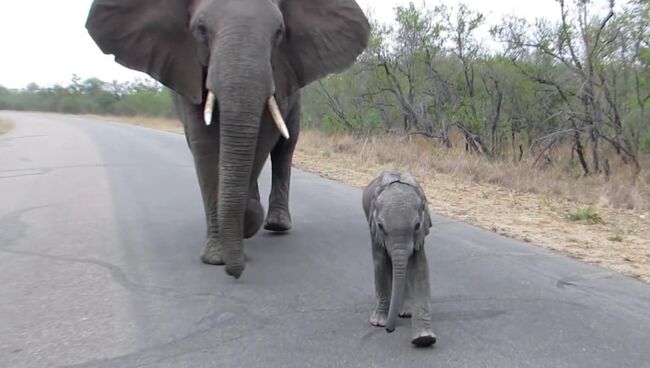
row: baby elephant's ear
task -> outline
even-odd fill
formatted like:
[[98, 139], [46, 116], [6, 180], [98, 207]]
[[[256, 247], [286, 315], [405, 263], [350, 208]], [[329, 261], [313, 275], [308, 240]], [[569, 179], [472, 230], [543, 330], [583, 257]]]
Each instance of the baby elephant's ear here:
[[375, 187], [372, 199], [372, 204], [374, 209], [374, 205], [381, 192], [382, 192], [384, 188], [382, 185], [379, 185]]
[[423, 209], [423, 228], [425, 232], [425, 236], [429, 234], [429, 230], [432, 226], [432, 222], [428, 205], [428, 202], [423, 190], [418, 183], [417, 185], [417, 191], [420, 196], [423, 203], [424, 208]]
[[429, 230], [432, 226], [432, 222], [429, 211], [427, 198], [423, 189], [420, 185], [412, 176], [408, 174], [404, 174], [403, 177], [406, 182], [414, 188], [420, 199], [423, 205], [423, 228], [425, 231], [425, 235], [428, 235]]
[[414, 239], [414, 250], [417, 251], [423, 249], [426, 237], [429, 233], [432, 226], [432, 224], [427, 204], [425, 202], [423, 207], [422, 222], [420, 228], [416, 233]]
[[426, 236], [430, 233], [430, 229], [432, 226], [432, 222], [429, 210], [428, 203], [425, 193], [421, 186], [414, 179], [412, 184], [416, 191], [422, 202], [422, 225], [419, 233], [416, 238], [415, 247], [416, 250], [419, 250], [423, 248]]
[[379, 231], [376, 219], [376, 212], [374, 208], [374, 206], [372, 206], [370, 213], [369, 219], [369, 223], [370, 231], [371, 238], [374, 244], [377, 244], [383, 247], [384, 245], [380, 234]]
[[424, 215], [423, 228], [425, 232], [425, 235], [428, 235], [430, 231], [429, 229], [432, 227], [432, 221], [430, 215], [429, 209], [427, 204], [425, 201], [424, 210]]

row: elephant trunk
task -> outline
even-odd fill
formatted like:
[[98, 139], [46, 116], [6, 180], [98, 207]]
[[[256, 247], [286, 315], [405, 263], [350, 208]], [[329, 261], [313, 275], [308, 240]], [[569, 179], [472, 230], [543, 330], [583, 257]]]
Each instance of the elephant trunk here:
[[391, 256], [393, 273], [392, 282], [392, 286], [390, 303], [388, 317], [385, 325], [386, 331], [390, 333], [394, 331], [397, 318], [403, 305], [406, 289], [406, 274], [409, 255], [406, 251], [397, 250], [392, 252]]
[[[250, 186], [261, 118], [267, 102], [273, 91], [273, 81], [270, 60], [270, 47], [261, 33], [249, 28], [232, 28], [223, 30], [216, 44], [219, 51], [214, 52], [208, 72], [207, 87], [215, 94], [219, 105], [220, 139], [219, 165], [220, 169], [219, 179], [218, 208], [219, 233], [227, 274], [239, 278], [244, 269], [243, 239], [245, 210], [250, 196]], [[266, 47], [268, 56], [264, 53]]]

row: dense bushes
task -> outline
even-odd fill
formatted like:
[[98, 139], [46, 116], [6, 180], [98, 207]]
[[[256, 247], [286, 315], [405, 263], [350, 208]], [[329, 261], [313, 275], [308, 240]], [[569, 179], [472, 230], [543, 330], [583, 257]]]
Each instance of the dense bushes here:
[[[385, 133], [403, 136], [415, 134], [429, 138], [433, 144], [448, 148], [455, 144], [464, 146], [467, 151], [497, 159], [521, 160], [526, 155], [539, 167], [558, 162], [573, 164], [581, 174], [603, 173], [607, 175], [615, 168], [627, 167], [637, 174], [641, 168], [639, 155], [650, 150], [650, 1], [634, 0], [620, 4], [603, 0], [568, 2], [557, 1], [558, 22], [542, 19], [532, 22], [512, 17], [507, 18], [490, 28], [483, 15], [462, 4], [455, 8], [443, 6], [419, 7], [412, 4], [396, 8], [394, 25], [374, 23], [371, 43], [357, 64], [342, 74], [330, 77], [308, 87], [304, 97], [304, 120], [307, 125], [328, 131], [345, 131], [360, 135]], [[560, 155], [566, 148], [571, 149], [570, 162]]]
[[22, 90], [11, 90], [0, 86], [0, 109], [24, 111], [44, 111], [77, 114], [99, 114], [106, 115], [175, 117], [175, 114], [168, 90], [155, 83], [148, 80], [140, 80], [133, 82], [120, 83], [116, 82], [107, 83], [95, 78], [82, 81], [76, 75], [67, 86], [40, 87], [35, 84], [31, 84]]

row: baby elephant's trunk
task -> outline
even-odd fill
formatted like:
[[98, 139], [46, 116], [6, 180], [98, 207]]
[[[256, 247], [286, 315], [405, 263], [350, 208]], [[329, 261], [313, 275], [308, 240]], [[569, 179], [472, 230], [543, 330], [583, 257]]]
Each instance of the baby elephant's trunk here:
[[406, 273], [409, 254], [403, 251], [394, 251], [391, 256], [392, 262], [393, 277], [392, 284], [391, 297], [388, 318], [385, 325], [386, 331], [390, 333], [394, 331], [397, 318], [402, 308], [406, 290]]

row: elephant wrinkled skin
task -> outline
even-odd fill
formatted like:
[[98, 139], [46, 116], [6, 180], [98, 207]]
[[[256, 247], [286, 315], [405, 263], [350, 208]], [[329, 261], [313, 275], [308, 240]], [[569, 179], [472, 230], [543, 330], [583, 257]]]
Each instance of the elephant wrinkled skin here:
[[[273, 232], [290, 230], [291, 222], [288, 205], [292, 155], [298, 137], [300, 105], [299, 90], [307, 84], [331, 73], [339, 72], [350, 66], [368, 43], [369, 23], [355, 0], [94, 0], [86, 25], [91, 36], [105, 54], [114, 54], [117, 62], [129, 68], [145, 72], [175, 92], [174, 100], [193, 156], [205, 209], [207, 226], [207, 241], [201, 256], [204, 263], [225, 264], [227, 273], [238, 279], [244, 268], [243, 238], [253, 236], [262, 225]], [[269, 153], [272, 161], [272, 185], [266, 222], [257, 186], [258, 176]], [[281, 138], [268, 106], [272, 97], [276, 100], [289, 132], [289, 139]], [[205, 107], [208, 96], [217, 103], [211, 115], [211, 104]], [[204, 123], [204, 111], [208, 120]]]

